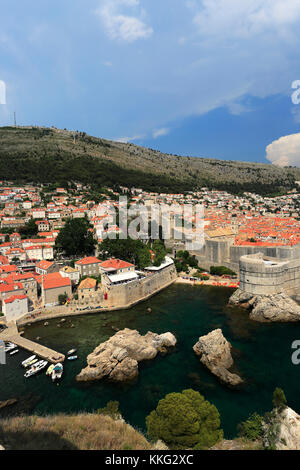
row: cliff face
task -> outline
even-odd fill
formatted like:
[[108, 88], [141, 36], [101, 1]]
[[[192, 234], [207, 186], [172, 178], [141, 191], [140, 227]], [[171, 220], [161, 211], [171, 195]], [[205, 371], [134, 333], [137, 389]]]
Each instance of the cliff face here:
[[96, 414], [79, 414], [77, 415], [61, 415], [41, 417], [37, 416], [24, 416], [0, 420], [0, 440], [6, 450], [142, 450], [161, 449], [166, 448], [161, 444], [151, 445], [142, 434], [138, 433], [133, 427], [126, 423], [121, 419], [116, 420], [108, 416]]
[[250, 314], [249, 315], [251, 319], [260, 322], [293, 322], [300, 321], [300, 306], [285, 293], [270, 295], [255, 295], [245, 292], [238, 288], [229, 299], [229, 304], [246, 308], [250, 310]]
[[265, 430], [263, 442], [264, 443], [264, 447], [279, 450], [300, 450], [300, 416], [295, 411], [288, 407], [279, 413], [275, 411], [272, 412], [272, 417], [269, 423], [264, 425]]

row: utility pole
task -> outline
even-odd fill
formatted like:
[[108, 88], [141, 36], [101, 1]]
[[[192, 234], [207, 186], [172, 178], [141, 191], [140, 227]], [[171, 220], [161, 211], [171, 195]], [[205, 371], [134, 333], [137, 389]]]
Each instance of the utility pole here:
[[16, 120], [16, 112], [14, 112], [14, 126], [17, 127]]

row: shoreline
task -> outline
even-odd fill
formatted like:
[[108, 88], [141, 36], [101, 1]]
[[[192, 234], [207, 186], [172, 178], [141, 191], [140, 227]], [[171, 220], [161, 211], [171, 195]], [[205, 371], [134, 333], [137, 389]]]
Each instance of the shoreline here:
[[239, 287], [238, 282], [231, 281], [229, 280], [225, 280], [220, 278], [216, 278], [203, 281], [204, 280], [199, 280], [183, 279], [182, 277], [178, 277], [175, 281], [175, 283], [182, 284], [186, 284], [194, 286], [194, 285], [201, 286], [225, 287], [230, 288], [236, 289]]
[[176, 283], [177, 279], [173, 279], [168, 283], [160, 288], [160, 289], [152, 293], [137, 300], [126, 305], [121, 306], [99, 307], [87, 307], [81, 310], [73, 310], [68, 307], [57, 306], [52, 309], [61, 309], [66, 308], [69, 310], [54, 312], [47, 312], [43, 313], [37, 312], [32, 312], [31, 315], [35, 315], [35, 317], [28, 317], [28, 313], [26, 318], [17, 321], [17, 325], [18, 329], [22, 327], [28, 326], [34, 323], [50, 320], [56, 318], [72, 317], [91, 314], [114, 311], [123, 310], [127, 310], [142, 302], [147, 300], [160, 292], [168, 287], [174, 283]]

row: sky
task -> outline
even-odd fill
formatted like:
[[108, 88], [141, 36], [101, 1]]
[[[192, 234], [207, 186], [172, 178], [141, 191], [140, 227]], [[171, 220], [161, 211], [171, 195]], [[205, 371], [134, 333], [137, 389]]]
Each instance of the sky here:
[[18, 125], [44, 125], [83, 131], [95, 136], [134, 143], [174, 154], [247, 161], [267, 162], [280, 165], [300, 165], [300, 0], [48, 0], [38, 1], [0, 0], [0, 125], [12, 125], [16, 110]]

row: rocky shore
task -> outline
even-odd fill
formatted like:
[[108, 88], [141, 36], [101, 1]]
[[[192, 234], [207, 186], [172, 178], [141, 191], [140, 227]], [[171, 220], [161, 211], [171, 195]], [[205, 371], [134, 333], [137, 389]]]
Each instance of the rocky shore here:
[[260, 322], [293, 322], [300, 321], [300, 306], [292, 299], [287, 295], [283, 293], [271, 295], [255, 295], [245, 292], [238, 288], [229, 299], [229, 305], [238, 306], [248, 309], [250, 312], [249, 316], [253, 320]]
[[138, 331], [126, 328], [118, 332], [107, 341], [99, 345], [87, 358], [87, 365], [76, 377], [76, 381], [89, 381], [107, 378], [113, 381], [118, 382], [130, 381], [138, 376], [138, 363], [145, 360], [150, 360], [155, 358], [159, 352], [165, 352], [176, 345], [177, 340], [173, 334], [168, 332], [160, 335], [150, 332], [144, 336], [140, 335]]
[[220, 381], [230, 386], [234, 387], [241, 384], [244, 381], [238, 375], [231, 372], [229, 370], [233, 365], [234, 362], [231, 353], [231, 346], [224, 336], [221, 329], [217, 329], [204, 336], [199, 337], [198, 342], [193, 347], [195, 354], [200, 357], [201, 363], [205, 365], [212, 373], [218, 377]]
[[263, 438], [263, 444], [264, 448], [280, 450], [300, 450], [300, 417], [292, 408], [286, 407], [281, 411], [274, 410], [271, 414], [270, 422], [264, 422], [263, 429], [264, 433]]

